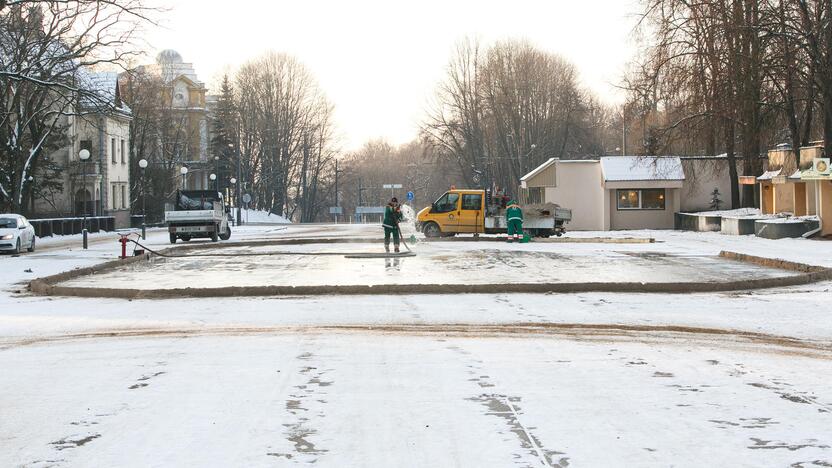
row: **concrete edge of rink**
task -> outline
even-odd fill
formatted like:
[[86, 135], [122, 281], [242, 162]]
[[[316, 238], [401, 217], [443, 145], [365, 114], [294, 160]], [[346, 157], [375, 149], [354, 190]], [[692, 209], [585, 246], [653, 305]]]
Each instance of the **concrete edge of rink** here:
[[405, 295], [428, 294], [478, 294], [529, 293], [533, 294], [602, 292], [617, 293], [656, 293], [673, 294], [738, 291], [803, 285], [832, 279], [832, 269], [783, 260], [760, 257], [732, 252], [722, 251], [719, 257], [729, 260], [748, 263], [797, 273], [789, 276], [729, 281], [725, 282], [669, 282], [665, 283], [621, 282], [457, 284], [394, 284], [370, 285], [266, 286], [236, 286], [212, 288], [179, 288], [143, 290], [128, 288], [92, 288], [60, 286], [59, 283], [148, 259], [148, 254], [74, 270], [34, 280], [29, 283], [29, 291], [39, 295], [99, 298], [143, 299], [268, 296], [359, 295]]

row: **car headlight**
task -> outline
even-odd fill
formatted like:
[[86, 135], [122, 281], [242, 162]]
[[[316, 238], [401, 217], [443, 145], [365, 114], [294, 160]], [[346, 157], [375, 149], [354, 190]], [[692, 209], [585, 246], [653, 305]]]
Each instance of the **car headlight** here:
[[0, 240], [11, 240], [15, 237], [14, 236], [13, 234], [5, 234], [7, 235], [0, 236]]

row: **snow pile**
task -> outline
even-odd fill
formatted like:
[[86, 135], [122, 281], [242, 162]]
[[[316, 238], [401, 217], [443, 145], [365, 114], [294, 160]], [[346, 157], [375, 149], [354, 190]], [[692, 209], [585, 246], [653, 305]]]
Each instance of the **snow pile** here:
[[696, 215], [713, 216], [717, 216], [735, 218], [753, 217], [764, 216], [758, 208], [739, 208], [741, 209], [697, 212], [699, 213], [692, 213]]
[[805, 216], [795, 217], [790, 215], [788, 216], [780, 216], [774, 217], [770, 219], [760, 220], [761, 222], [775, 224], [797, 223], [814, 222], [818, 222], [820, 221], [818, 216]]
[[242, 221], [245, 223], [281, 224], [292, 224], [292, 221], [283, 216], [277, 215], [266, 211], [247, 209], [242, 209]]

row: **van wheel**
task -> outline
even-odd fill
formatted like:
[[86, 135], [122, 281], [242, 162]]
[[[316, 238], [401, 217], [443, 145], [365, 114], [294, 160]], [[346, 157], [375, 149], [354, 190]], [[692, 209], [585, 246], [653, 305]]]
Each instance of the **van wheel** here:
[[211, 236], [210, 237], [212, 242], [218, 242], [219, 238], [218, 233], [219, 227], [215, 225], [215, 229], [211, 232]]
[[429, 222], [424, 225], [423, 232], [427, 238], [435, 238], [441, 236], [441, 231], [439, 227], [435, 222]]
[[177, 240], [177, 237], [175, 233], [170, 233], [170, 242], [171, 244], [175, 244]]
[[191, 236], [182, 236], [181, 239], [184, 242], [189, 242], [191, 240]]
[[230, 226], [227, 226], [225, 232], [219, 236], [221, 240], [225, 241], [226, 240], [230, 239], [231, 235], [231, 231]]

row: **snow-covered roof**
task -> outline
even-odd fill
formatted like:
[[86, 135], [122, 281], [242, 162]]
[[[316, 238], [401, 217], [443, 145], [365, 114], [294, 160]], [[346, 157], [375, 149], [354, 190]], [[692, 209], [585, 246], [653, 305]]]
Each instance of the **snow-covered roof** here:
[[651, 181], [681, 181], [686, 180], [680, 157], [674, 156], [610, 156], [601, 158], [601, 166], [604, 180], [608, 182]]
[[781, 171], [779, 168], [778, 170], [772, 171], [767, 171], [763, 174], [761, 176], [757, 177], [757, 180], [762, 181], [767, 180], [771, 180], [775, 177], [779, 176]]
[[93, 108], [100, 108], [109, 107], [125, 114], [131, 114], [131, 109], [118, 97], [118, 73], [114, 72], [95, 72], [79, 67], [77, 75], [80, 88], [89, 93], [81, 98], [82, 105]]
[[527, 181], [540, 173], [552, 165], [557, 161], [557, 158], [551, 158], [527, 174], [521, 177], [520, 181], [523, 182]]

